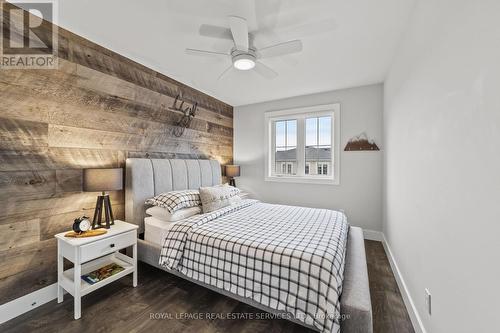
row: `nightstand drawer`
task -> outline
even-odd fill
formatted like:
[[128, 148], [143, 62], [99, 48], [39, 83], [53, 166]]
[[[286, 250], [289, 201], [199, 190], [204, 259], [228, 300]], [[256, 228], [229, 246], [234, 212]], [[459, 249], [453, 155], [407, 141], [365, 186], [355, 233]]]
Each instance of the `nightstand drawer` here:
[[81, 246], [80, 250], [81, 260], [82, 263], [99, 257], [116, 251], [123, 248], [134, 245], [136, 242], [137, 234], [135, 230], [133, 231], [121, 234], [98, 241], [85, 245]]

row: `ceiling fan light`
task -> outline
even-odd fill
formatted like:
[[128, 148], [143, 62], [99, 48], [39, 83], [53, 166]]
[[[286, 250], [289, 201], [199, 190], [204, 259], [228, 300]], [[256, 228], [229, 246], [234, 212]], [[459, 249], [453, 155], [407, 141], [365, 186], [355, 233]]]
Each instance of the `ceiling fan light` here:
[[252, 56], [248, 54], [241, 54], [243, 55], [235, 56], [233, 59], [233, 65], [236, 69], [241, 70], [249, 70], [255, 67], [255, 58]]

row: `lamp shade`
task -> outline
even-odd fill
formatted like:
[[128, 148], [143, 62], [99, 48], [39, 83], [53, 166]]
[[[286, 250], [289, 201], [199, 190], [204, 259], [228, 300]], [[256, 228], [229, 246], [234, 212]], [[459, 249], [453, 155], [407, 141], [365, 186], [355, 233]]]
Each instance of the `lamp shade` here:
[[240, 166], [238, 165], [226, 165], [225, 168], [225, 173], [226, 177], [232, 178], [235, 177], [239, 177], [240, 175]]
[[83, 169], [83, 191], [88, 192], [108, 191], [119, 190], [123, 189], [123, 168], [114, 168], [110, 169]]

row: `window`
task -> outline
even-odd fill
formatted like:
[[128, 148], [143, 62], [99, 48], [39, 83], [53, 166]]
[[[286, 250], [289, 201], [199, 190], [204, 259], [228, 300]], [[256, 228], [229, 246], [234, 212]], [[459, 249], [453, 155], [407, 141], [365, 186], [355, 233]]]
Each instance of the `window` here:
[[275, 169], [277, 174], [292, 174], [292, 163], [286, 163], [297, 159], [297, 120], [291, 120], [280, 120], [274, 122], [275, 146], [273, 150], [275, 155]]
[[305, 159], [306, 163], [313, 163], [317, 165], [317, 175], [328, 175], [328, 171], [327, 167], [323, 170], [323, 166], [332, 161], [332, 141], [331, 137], [332, 131], [332, 115], [325, 115], [327, 116], [313, 117], [307, 117], [305, 120]]
[[266, 112], [265, 116], [266, 126], [266, 180], [273, 181], [303, 182], [337, 184], [339, 183], [339, 150], [340, 128], [340, 104], [335, 104], [296, 109]]

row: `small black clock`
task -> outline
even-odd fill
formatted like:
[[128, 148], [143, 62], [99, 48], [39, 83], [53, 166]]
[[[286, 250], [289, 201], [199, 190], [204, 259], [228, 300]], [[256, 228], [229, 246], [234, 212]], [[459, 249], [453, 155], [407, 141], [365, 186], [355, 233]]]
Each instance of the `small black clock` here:
[[88, 217], [84, 216], [76, 219], [74, 221], [72, 228], [74, 232], [78, 233], [85, 232], [91, 229], [91, 223]]

